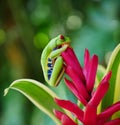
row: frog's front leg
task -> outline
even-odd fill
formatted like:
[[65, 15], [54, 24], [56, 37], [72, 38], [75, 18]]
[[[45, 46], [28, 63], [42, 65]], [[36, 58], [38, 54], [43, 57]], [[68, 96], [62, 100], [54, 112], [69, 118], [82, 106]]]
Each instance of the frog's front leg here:
[[69, 45], [67, 44], [64, 45], [60, 48], [54, 50], [50, 53], [49, 57], [52, 59], [58, 57], [62, 52], [66, 50]]
[[[59, 83], [64, 73], [63, 62], [63, 60], [61, 56], [57, 57], [54, 63], [54, 64], [51, 74], [49, 81], [49, 84], [52, 86], [57, 86]], [[49, 72], [49, 71], [48, 70], [48, 72]]]

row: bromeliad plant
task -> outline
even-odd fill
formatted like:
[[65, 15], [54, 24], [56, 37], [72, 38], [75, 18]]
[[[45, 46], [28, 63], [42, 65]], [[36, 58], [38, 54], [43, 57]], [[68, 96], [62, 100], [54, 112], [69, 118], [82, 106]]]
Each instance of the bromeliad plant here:
[[[84, 64], [83, 69], [80, 65], [72, 49], [70, 48], [69, 48], [61, 54], [65, 62], [65, 71], [71, 79], [72, 80], [69, 80], [65, 78], [65, 82], [68, 87], [74, 94], [83, 105], [84, 106], [84, 110], [81, 110], [79, 106], [79, 105], [76, 104], [70, 101], [55, 99], [55, 102], [61, 107], [69, 111], [75, 116], [78, 121], [77, 122], [72, 119], [65, 114], [57, 110], [54, 110], [54, 112], [58, 119], [60, 119], [63, 125], [69, 125], [67, 124], [74, 125], [78, 125], [80, 120], [84, 125], [119, 125], [120, 123], [120, 118], [115, 119], [113, 120], [109, 120], [112, 115], [116, 112], [120, 110], [120, 102], [115, 103], [115, 104], [110, 107], [106, 109], [105, 109], [98, 114], [97, 115], [97, 110], [98, 106], [102, 100], [104, 96], [108, 90], [109, 86], [109, 81], [111, 77], [111, 71], [106, 74], [100, 82], [97, 88], [94, 90], [95, 79], [97, 70], [98, 62], [98, 58], [95, 54], [90, 60], [90, 55], [88, 51], [89, 50], [85, 50]], [[74, 59], [74, 63], [73, 61]]]
[[[119, 89], [120, 85], [120, 44], [116, 47], [112, 54], [107, 67], [105, 70], [102, 65], [98, 65], [98, 57], [94, 54], [91, 59], [88, 49], [85, 50], [84, 61], [84, 66], [82, 67], [79, 62], [74, 52], [69, 43], [70, 43], [69, 38], [62, 35], [58, 36], [50, 41], [43, 51], [41, 58], [41, 62], [45, 79], [48, 84], [52, 86], [57, 86], [59, 83], [64, 73], [68, 75], [70, 79], [64, 78], [64, 80], [66, 85], [70, 90], [76, 97], [78, 101], [76, 103], [69, 100], [65, 100], [61, 99], [51, 90], [47, 87], [41, 83], [34, 80], [28, 79], [22, 79], [14, 81], [5, 91], [5, 95], [7, 94], [9, 89], [15, 89], [23, 94], [41, 110], [43, 111], [53, 119], [57, 125], [114, 125], [120, 125], [120, 93]], [[49, 106], [48, 104], [49, 101]]]

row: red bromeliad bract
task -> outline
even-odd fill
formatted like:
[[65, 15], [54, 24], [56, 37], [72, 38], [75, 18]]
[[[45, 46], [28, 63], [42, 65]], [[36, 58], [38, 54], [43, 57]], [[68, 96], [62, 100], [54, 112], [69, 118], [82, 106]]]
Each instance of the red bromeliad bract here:
[[67, 100], [63, 100], [57, 99], [55, 97], [55, 102], [61, 107], [71, 112], [77, 120], [78, 122], [72, 118], [61, 112], [56, 110], [54, 110], [54, 113], [59, 120], [61, 120], [62, 125], [79, 125], [80, 122], [84, 124], [82, 125], [120, 125], [120, 118], [115, 119], [113, 120], [109, 120], [112, 115], [116, 112], [120, 110], [120, 102], [118, 102], [109, 107], [99, 114], [97, 114], [97, 108], [100, 103], [108, 90], [109, 86], [109, 82], [112, 73], [110, 72], [102, 79], [98, 87], [94, 90], [94, 87], [96, 75], [98, 64], [98, 57], [95, 55], [91, 58], [88, 50], [87, 49], [85, 50], [84, 61], [84, 66], [82, 67], [79, 62], [72, 48], [68, 47], [68, 49], [61, 54], [65, 64], [64, 63], [65, 72], [71, 79], [72, 80], [65, 79], [67, 78], [64, 79], [67, 86], [71, 91], [84, 106], [84, 110], [80, 109], [80, 107], [76, 104], [72, 102]]

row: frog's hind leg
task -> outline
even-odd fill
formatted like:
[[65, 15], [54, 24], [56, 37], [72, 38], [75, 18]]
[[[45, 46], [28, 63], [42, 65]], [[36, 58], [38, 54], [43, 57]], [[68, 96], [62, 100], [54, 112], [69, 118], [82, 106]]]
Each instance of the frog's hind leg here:
[[61, 56], [57, 57], [59, 58], [56, 58], [53, 68], [53, 69], [50, 80], [50, 85], [53, 86], [57, 86], [59, 83], [64, 73], [63, 62], [63, 60]]

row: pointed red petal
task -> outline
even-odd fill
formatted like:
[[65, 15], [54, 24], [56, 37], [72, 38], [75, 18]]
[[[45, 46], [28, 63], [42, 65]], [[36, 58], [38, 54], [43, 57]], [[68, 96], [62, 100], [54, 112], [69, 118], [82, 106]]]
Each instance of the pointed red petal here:
[[83, 81], [85, 81], [84, 74], [83, 76], [82, 68], [74, 52], [72, 48], [68, 47], [70, 48], [67, 48], [67, 50], [63, 52], [62, 52], [61, 56], [62, 56], [64, 61], [66, 64], [67, 65], [68, 65], [74, 69], [72, 70], [76, 70], [75, 71], [79, 76], [82, 80]]
[[88, 72], [87, 71], [89, 66], [90, 60], [90, 55], [88, 49], [85, 49], [84, 60], [84, 66], [83, 71], [85, 78], [87, 78], [87, 74]]
[[101, 80], [105, 82], [110, 80], [112, 74], [111, 70], [103, 79], [104, 80]]
[[78, 91], [76, 87], [75, 87], [73, 83], [65, 78], [65, 82], [67, 86], [73, 93], [81, 102], [82, 104], [86, 105], [87, 103], [87, 102], [84, 98]]
[[76, 123], [65, 114], [57, 110], [54, 110], [54, 113], [59, 120], [61, 120], [62, 124], [63, 125], [78, 125]]
[[82, 96], [87, 100], [91, 99], [90, 98], [90, 97], [86, 89], [84, 84], [81, 80], [80, 76], [77, 76], [79, 75], [75, 72], [73, 70], [70, 66], [67, 66], [65, 70], [65, 71], [69, 76], [72, 80], [76, 88], [79, 88], [77, 89], [81, 95]]
[[115, 112], [120, 111], [120, 101], [116, 103], [106, 109], [100, 114], [98, 115], [97, 119], [100, 120], [105, 121], [112, 116]]
[[89, 103], [91, 103], [91, 105], [95, 106], [96, 108], [106, 93], [109, 87], [109, 85], [108, 80], [109, 80], [111, 76], [111, 72], [107, 74], [101, 82], [96, 90], [93, 95]]
[[55, 98], [55, 102], [60, 106], [68, 110], [74, 114], [80, 121], [83, 121], [83, 112], [77, 105], [70, 101], [62, 100], [58, 100], [60, 99]]
[[98, 125], [96, 124], [97, 120], [96, 122], [97, 114], [97, 108], [92, 105], [89, 103], [88, 103], [85, 110], [84, 115], [84, 125]]
[[100, 102], [106, 93], [109, 87], [109, 83], [107, 82], [105, 82], [99, 85], [99, 86], [93, 95], [90, 101], [90, 103], [96, 107], [97, 107]]
[[67, 115], [63, 115], [62, 118], [61, 123], [62, 121], [62, 125], [77, 125], [74, 121], [70, 119]]
[[84, 65], [83, 72], [86, 79], [86, 86], [89, 93], [91, 93], [93, 89], [95, 81], [96, 74], [97, 70], [98, 62], [98, 57], [95, 55], [93, 56], [91, 60], [90, 59], [90, 55], [88, 50], [86, 49], [85, 48], [84, 61]]
[[120, 118], [114, 120], [112, 120], [104, 124], [105, 125], [120, 125]]
[[90, 63], [87, 73], [88, 72], [87, 76], [85, 77], [87, 77], [86, 80], [86, 86], [89, 93], [91, 93], [93, 89], [95, 83], [95, 79], [97, 70], [98, 62], [98, 57], [95, 55], [94, 55], [91, 60]]
[[60, 111], [54, 109], [53, 111], [56, 117], [60, 120], [62, 119], [62, 115], [64, 115], [64, 113]]

